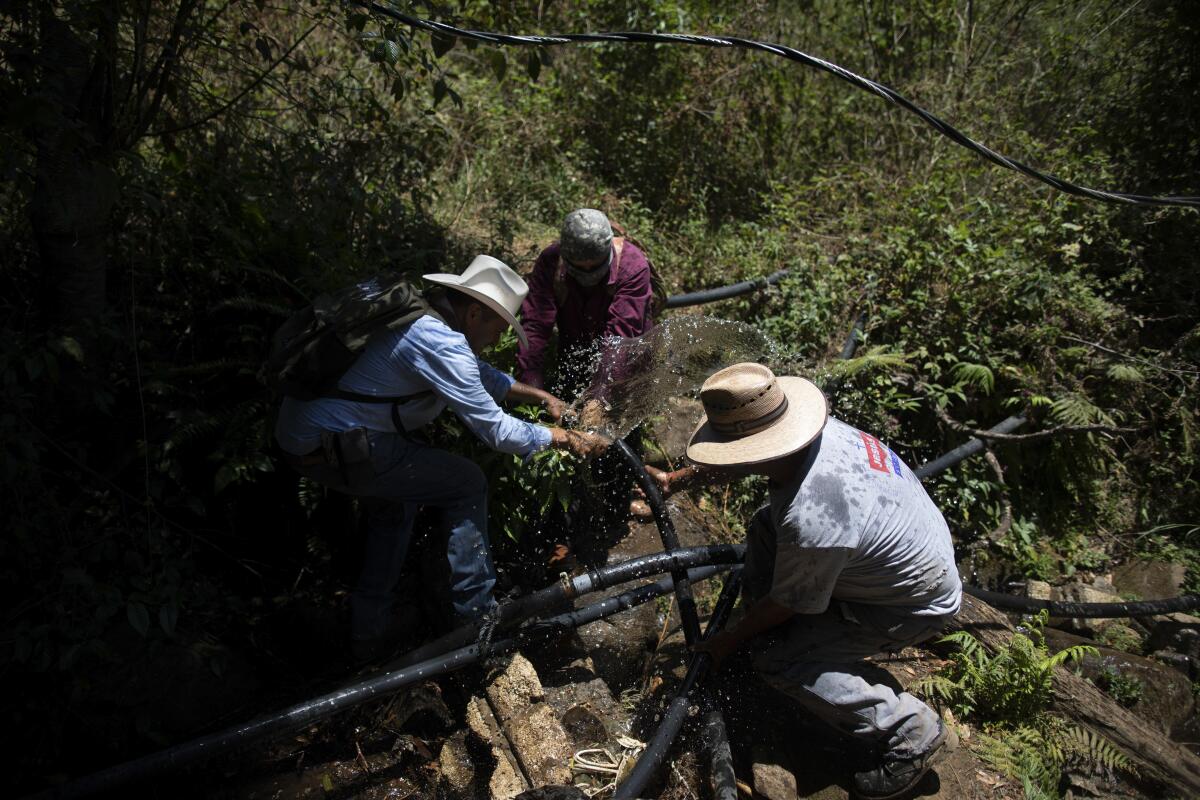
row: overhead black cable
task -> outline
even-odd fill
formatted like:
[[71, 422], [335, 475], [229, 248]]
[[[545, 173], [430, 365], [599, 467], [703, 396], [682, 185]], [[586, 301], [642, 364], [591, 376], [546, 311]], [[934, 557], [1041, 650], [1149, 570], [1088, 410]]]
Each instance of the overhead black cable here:
[[724, 48], [734, 47], [769, 53], [823, 71], [899, 106], [915, 115], [942, 135], [999, 166], [1019, 172], [1067, 194], [1108, 202], [1156, 206], [1200, 207], [1200, 196], [1152, 196], [1094, 189], [1075, 184], [1007, 157], [974, 140], [950, 124], [912, 102], [890, 87], [859, 75], [840, 66], [785, 45], [769, 43], [733, 36], [710, 36], [675, 33], [623, 32], [577, 33], [545, 35], [519, 35], [463, 29], [439, 22], [413, 17], [389, 5], [361, 0], [349, 0], [355, 5], [368, 9], [415, 28], [436, 34], [494, 45], [540, 47], [582, 43], [662, 43]]

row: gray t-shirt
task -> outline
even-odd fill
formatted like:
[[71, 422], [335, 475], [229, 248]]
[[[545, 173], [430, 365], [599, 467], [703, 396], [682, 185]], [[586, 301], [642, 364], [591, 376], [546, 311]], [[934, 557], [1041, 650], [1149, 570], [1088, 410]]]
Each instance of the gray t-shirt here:
[[916, 476], [900, 458], [874, 437], [831, 417], [819, 438], [810, 447], [796, 478], [787, 486], [770, 486], [770, 514], [776, 537], [776, 557], [770, 596], [777, 602], [799, 613], [821, 613], [828, 607], [830, 599], [903, 608], [915, 615], [930, 616], [956, 613], [961, 604], [961, 589], [948, 525]]

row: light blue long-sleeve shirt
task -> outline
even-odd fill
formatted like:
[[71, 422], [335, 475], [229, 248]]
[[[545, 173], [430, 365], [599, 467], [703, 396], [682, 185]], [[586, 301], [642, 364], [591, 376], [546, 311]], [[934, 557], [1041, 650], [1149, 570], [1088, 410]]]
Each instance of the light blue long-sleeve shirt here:
[[[405, 431], [412, 431], [430, 422], [447, 406], [487, 445], [500, 452], [527, 455], [547, 447], [552, 439], [549, 429], [508, 416], [497, 404], [506, 396], [515, 379], [474, 356], [464, 336], [433, 316], [425, 315], [402, 330], [375, 337], [339, 382], [339, 389], [378, 397], [399, 397], [430, 392], [400, 404], [397, 415]], [[346, 431], [360, 426], [372, 432], [397, 433], [390, 403], [367, 403], [331, 398], [304, 401], [289, 397], [282, 404], [274, 435], [284, 451], [300, 456], [318, 449], [322, 431]]]

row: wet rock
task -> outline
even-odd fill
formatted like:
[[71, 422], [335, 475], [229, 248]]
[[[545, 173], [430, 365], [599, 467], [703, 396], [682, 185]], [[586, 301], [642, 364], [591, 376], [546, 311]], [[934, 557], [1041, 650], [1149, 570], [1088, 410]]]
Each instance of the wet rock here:
[[[1154, 659], [1142, 657], [1099, 646], [1099, 656], [1088, 656], [1078, 666], [1083, 675], [1097, 685], [1106, 686], [1114, 673], [1127, 681], [1135, 681], [1141, 684], [1141, 696], [1128, 708], [1169, 735], [1180, 729], [1195, 711], [1195, 700], [1188, 677]], [[1046, 633], [1047, 642], [1053, 653], [1077, 644], [1095, 645], [1092, 641], [1061, 631], [1048, 629]]]
[[648, 627], [635, 618], [631, 618], [629, 627], [623, 628], [606, 620], [587, 625], [579, 630], [579, 635], [590, 655], [597, 675], [603, 679], [615, 695], [640, 682], [648, 652], [647, 641]]
[[1151, 621], [1152, 629], [1145, 648], [1152, 651], [1168, 650], [1187, 656], [1193, 661], [1200, 661], [1200, 617], [1179, 613], [1153, 617]]
[[485, 691], [502, 729], [530, 780], [536, 785], [569, 783], [571, 778], [568, 762], [572, 754], [569, 739], [553, 708], [544, 702], [545, 692], [534, 668], [526, 658], [518, 653], [512, 657], [505, 669], [493, 673]]
[[439, 754], [438, 763], [442, 777], [456, 796], [467, 796], [475, 778], [475, 769], [467, 749], [466, 740], [469, 731], [459, 730], [445, 741]]
[[779, 764], [755, 762], [752, 767], [753, 785], [755, 797], [760, 797], [766, 800], [798, 800], [797, 782], [792, 772]]
[[494, 800], [511, 800], [529, 787], [506, 752], [494, 745], [494, 734], [481, 713], [480, 705], [486, 706], [480, 698], [472, 698], [467, 707], [467, 728], [458, 731], [445, 741], [438, 758], [438, 765], [449, 795], [464, 800], [479, 800], [484, 797]]
[[602, 745], [609, 737], [609, 733], [601, 717], [595, 709], [585, 704], [570, 707], [560, 718], [564, 729], [570, 737], [574, 747], [580, 749]]
[[1113, 573], [1113, 583], [1119, 593], [1134, 596], [1140, 599], [1154, 599], [1175, 597], [1181, 593], [1186, 571], [1186, 565], [1161, 561], [1136, 561], [1116, 568]]
[[1053, 587], [1047, 582], [1038, 580], [1028, 580], [1026, 586], [1026, 596], [1033, 599], [1046, 600], [1050, 600], [1052, 596], [1052, 591]]
[[574, 786], [547, 786], [528, 790], [517, 796], [516, 800], [587, 800], [588, 796], [581, 790]]
[[503, 722], [505, 732], [531, 781], [538, 785], [570, 783], [572, 776], [568, 765], [573, 753], [569, 739], [553, 709], [544, 703], [533, 706], [518, 717]]
[[518, 652], [508, 662], [504, 669], [493, 671], [489, 676], [489, 683], [486, 690], [489, 699], [492, 703], [497, 715], [502, 722], [515, 716], [533, 703], [542, 702], [545, 698], [545, 693], [538, 675], [532, 664]]

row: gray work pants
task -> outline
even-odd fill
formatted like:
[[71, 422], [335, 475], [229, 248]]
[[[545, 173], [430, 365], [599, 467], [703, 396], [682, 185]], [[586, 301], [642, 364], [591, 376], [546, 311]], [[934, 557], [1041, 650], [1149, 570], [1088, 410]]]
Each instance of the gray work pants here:
[[[902, 758], [920, 754], [928, 748], [937, 734], [937, 715], [926, 704], [908, 692], [897, 693], [889, 686], [871, 681], [878, 669], [863, 661], [866, 657], [916, 644], [939, 634], [947, 617], [916, 616], [904, 608], [834, 601], [823, 614], [799, 614], [774, 630], [755, 639], [751, 646], [754, 667], [769, 685], [793, 698], [809, 713], [868, 748]], [[757, 513], [748, 533], [743, 592], [750, 601], [767, 595], [774, 574], [776, 537], [766, 508]]]

